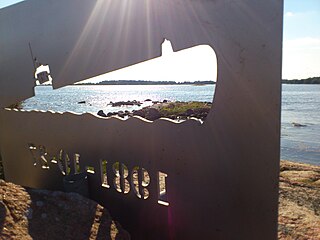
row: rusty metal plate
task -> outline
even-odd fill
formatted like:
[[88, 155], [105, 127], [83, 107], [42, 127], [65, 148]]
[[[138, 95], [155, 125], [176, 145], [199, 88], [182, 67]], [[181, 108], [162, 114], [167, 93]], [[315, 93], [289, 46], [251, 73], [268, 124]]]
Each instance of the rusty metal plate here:
[[[0, 144], [6, 179], [15, 183], [36, 188], [63, 189], [62, 163], [69, 160], [71, 170], [84, 170], [88, 171], [89, 193], [90, 197], [105, 205], [130, 233], [133, 239], [277, 239], [278, 176], [280, 149], [280, 96], [282, 29], [282, 1], [257, 2], [246, 0], [217, 1], [165, 0], [159, 1], [135, 0], [98, 0], [94, 1], [78, 0], [29, 0], [0, 10], [0, 108]], [[8, 105], [33, 95], [34, 79], [34, 69], [28, 46], [30, 42], [39, 61], [49, 65], [55, 89], [103, 73], [108, 72], [161, 56], [161, 44], [164, 38], [171, 40], [174, 52], [206, 43], [214, 49], [217, 57], [218, 75], [213, 107], [203, 125], [193, 119], [180, 124], [164, 119], [152, 122], [135, 117], [125, 121], [115, 118], [104, 119], [87, 114], [82, 115], [4, 110]]]

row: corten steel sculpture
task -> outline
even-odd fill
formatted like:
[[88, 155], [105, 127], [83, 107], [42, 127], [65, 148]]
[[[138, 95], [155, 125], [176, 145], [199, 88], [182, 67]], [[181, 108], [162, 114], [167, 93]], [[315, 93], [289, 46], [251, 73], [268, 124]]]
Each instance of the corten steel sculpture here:
[[[90, 165], [89, 182], [90, 196], [107, 207], [135, 239], [277, 239], [277, 215], [280, 130], [280, 98], [282, 23], [282, 1], [220, 0], [211, 1], [171, 0], [29, 0], [0, 10], [0, 59], [1, 151], [6, 179], [15, 183], [36, 188], [62, 189], [62, 176], [58, 166], [61, 159], [79, 162], [81, 170]], [[16, 111], [5, 109], [8, 105], [32, 96], [34, 86], [33, 65], [29, 50], [29, 42], [39, 61], [50, 65], [54, 89], [94, 76], [161, 56], [161, 44], [164, 38], [169, 39], [176, 51], [207, 43], [216, 51], [218, 69], [217, 84], [213, 106], [204, 124], [191, 120], [178, 124], [165, 118], [152, 122], [136, 117], [124, 121], [117, 118], [102, 119], [89, 114], [77, 115], [71, 113], [33, 112]]]

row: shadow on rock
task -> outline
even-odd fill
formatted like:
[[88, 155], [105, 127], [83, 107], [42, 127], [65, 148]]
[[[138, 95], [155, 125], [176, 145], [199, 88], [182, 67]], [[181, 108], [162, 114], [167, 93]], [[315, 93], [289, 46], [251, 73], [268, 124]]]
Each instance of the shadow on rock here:
[[29, 234], [34, 239], [100, 239], [129, 239], [129, 237], [121, 237], [125, 231], [117, 228], [108, 211], [98, 204], [93, 201], [75, 193], [52, 192], [44, 190], [28, 190], [32, 201], [30, 207], [32, 214], [28, 216], [29, 222]]
[[0, 232], [2, 232], [4, 227], [4, 223], [7, 213], [6, 208], [3, 202], [1, 200], [0, 205]]

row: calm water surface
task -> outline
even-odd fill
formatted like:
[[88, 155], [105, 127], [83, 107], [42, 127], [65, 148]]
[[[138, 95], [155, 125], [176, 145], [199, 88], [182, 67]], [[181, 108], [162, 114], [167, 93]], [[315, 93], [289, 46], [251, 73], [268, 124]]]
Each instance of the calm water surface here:
[[[54, 90], [49, 86], [40, 86], [35, 89], [35, 97], [26, 100], [23, 105], [24, 109], [29, 110], [50, 110], [60, 112], [69, 112], [83, 113], [87, 112], [95, 114], [102, 109], [105, 113], [123, 110], [131, 111], [140, 107], [111, 107], [110, 102], [133, 100], [143, 101], [149, 99], [161, 101], [165, 99], [173, 101], [212, 101], [215, 85], [194, 86], [190, 85], [125, 85], [127, 86], [111, 85], [95, 86], [68, 86], [60, 89]], [[282, 98], [282, 113], [281, 154], [281, 158], [296, 161], [310, 163], [320, 165], [320, 85], [289, 85], [283, 85]], [[305, 127], [293, 127], [293, 122], [305, 125]], [[140, 108], [146, 106], [151, 103], [145, 102]], [[86, 101], [86, 104], [77, 104], [81, 101]]]
[[[282, 159], [285, 159], [299, 161], [320, 165], [320, 85], [294, 85], [289, 84], [283, 85], [282, 98], [282, 116], [281, 123], [282, 121], [281, 144], [281, 155]], [[291, 124], [294, 122], [306, 125], [305, 127], [295, 127]]]

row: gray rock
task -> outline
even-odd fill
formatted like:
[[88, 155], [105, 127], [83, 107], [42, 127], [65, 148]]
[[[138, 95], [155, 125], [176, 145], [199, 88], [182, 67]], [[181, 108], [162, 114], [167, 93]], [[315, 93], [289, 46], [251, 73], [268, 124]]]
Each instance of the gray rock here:
[[47, 195], [49, 194], [49, 191], [44, 189], [34, 189], [34, 191], [40, 194]]
[[44, 204], [44, 202], [42, 201], [36, 201], [36, 206], [38, 207], [42, 207]]
[[126, 116], [126, 114], [122, 111], [118, 111], [118, 114], [117, 115], [122, 118]]
[[64, 195], [64, 193], [60, 191], [54, 191], [50, 194], [54, 197], [59, 197]]
[[307, 125], [302, 124], [294, 122], [292, 122], [292, 125], [295, 127], [306, 127]]
[[0, 186], [6, 186], [6, 182], [4, 180], [0, 179]]
[[194, 110], [192, 109], [187, 109], [185, 113], [187, 116], [192, 116], [190, 115], [194, 114]]
[[133, 111], [133, 115], [135, 115], [145, 118], [145, 111], [141, 109], [142, 110], [139, 110]]
[[98, 115], [102, 117], [107, 117], [107, 115], [102, 111], [104, 110], [99, 110], [97, 114]]
[[111, 102], [109, 103], [113, 106], [111, 107], [127, 106], [131, 106], [136, 105], [140, 106], [141, 104], [142, 103], [135, 100], [131, 101], [127, 100], [129, 101], [124, 101], [114, 102], [116, 103]]
[[[74, 193], [65, 193], [57, 191], [47, 191], [48, 195], [44, 195], [42, 191], [26, 188], [10, 183], [0, 181], [0, 194], [6, 201], [1, 201], [2, 213], [2, 226], [5, 226], [5, 230], [0, 233], [0, 239], [60, 239], [64, 236], [64, 239], [88, 239], [90, 234], [92, 236], [98, 236], [94, 239], [125, 239], [130, 239], [128, 233], [119, 225], [114, 226], [111, 216], [105, 208], [91, 200]], [[38, 201], [43, 202], [44, 208], [37, 208]], [[103, 238], [101, 234], [108, 234]], [[44, 235], [44, 229], [48, 230]], [[62, 207], [59, 207], [60, 202]]]
[[153, 108], [149, 108], [146, 113], [145, 116], [146, 119], [153, 121], [160, 118], [161, 116], [160, 112], [157, 109]]
[[31, 220], [33, 217], [33, 209], [31, 208], [29, 208], [26, 213], [26, 215], [27, 219]]
[[67, 196], [68, 196], [70, 200], [75, 201], [81, 201], [83, 198], [80, 194], [72, 192], [68, 193]]

